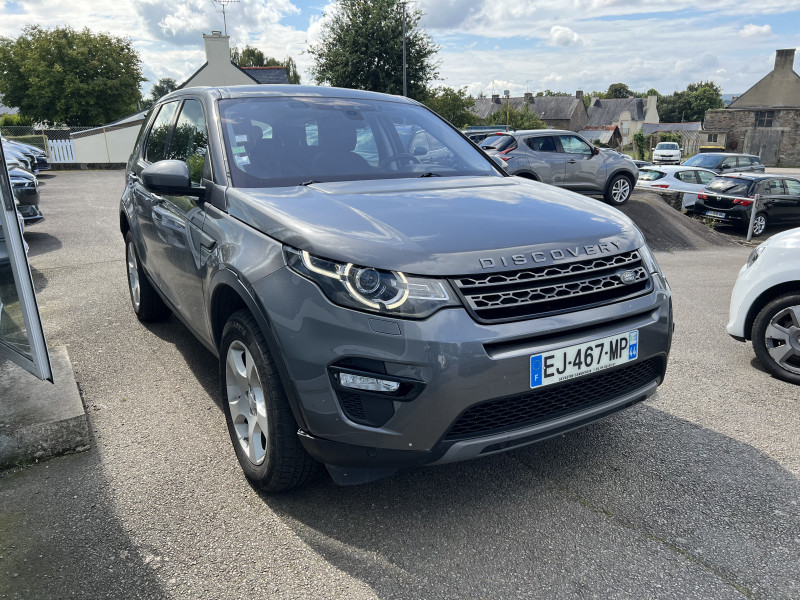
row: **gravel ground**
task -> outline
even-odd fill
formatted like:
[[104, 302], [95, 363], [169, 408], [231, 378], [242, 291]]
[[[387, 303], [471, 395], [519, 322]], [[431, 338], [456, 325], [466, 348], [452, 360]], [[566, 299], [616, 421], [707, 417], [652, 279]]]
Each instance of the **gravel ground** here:
[[[0, 598], [603, 598], [735, 598], [796, 599], [800, 596], [800, 416], [798, 387], [773, 379], [757, 366], [750, 345], [734, 342], [724, 333], [730, 290], [750, 248], [710, 242], [703, 250], [656, 252], [673, 288], [676, 332], [666, 381], [654, 398], [602, 422], [524, 449], [471, 462], [410, 470], [365, 486], [336, 487], [324, 476], [304, 490], [272, 498], [258, 494], [243, 480], [228, 438], [219, 402], [216, 362], [174, 317], [159, 325], [139, 325], [130, 310], [116, 209], [124, 176], [119, 172], [63, 172], [42, 178], [42, 207], [47, 220], [26, 232], [48, 342], [67, 346], [95, 436], [91, 451], [0, 473]], [[631, 203], [634, 219], [663, 214], [659, 209], [635, 207], [639, 195]], [[647, 232], [672, 227], [668, 219], [639, 224]], [[690, 239], [687, 232], [664, 239]]]

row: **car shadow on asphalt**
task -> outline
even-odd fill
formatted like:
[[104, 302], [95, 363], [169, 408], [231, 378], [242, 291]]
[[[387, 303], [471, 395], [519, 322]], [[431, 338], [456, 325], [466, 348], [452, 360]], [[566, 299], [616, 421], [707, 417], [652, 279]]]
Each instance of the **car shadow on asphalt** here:
[[35, 231], [29, 228], [25, 230], [24, 237], [29, 246], [28, 257], [34, 257], [62, 249], [62, 243], [60, 239], [48, 233]]
[[413, 597], [508, 598], [540, 594], [544, 597], [582, 597], [600, 581], [611, 590], [643, 590], [644, 582], [659, 582], [659, 597], [742, 597], [794, 597], [798, 590], [795, 574], [800, 571], [798, 524], [800, 520], [800, 485], [797, 478], [755, 448], [644, 404], [588, 427], [523, 449], [470, 462], [401, 471], [393, 477], [362, 486], [338, 487], [325, 478], [291, 494], [261, 497], [307, 543], [331, 563], [372, 587], [380, 598]]

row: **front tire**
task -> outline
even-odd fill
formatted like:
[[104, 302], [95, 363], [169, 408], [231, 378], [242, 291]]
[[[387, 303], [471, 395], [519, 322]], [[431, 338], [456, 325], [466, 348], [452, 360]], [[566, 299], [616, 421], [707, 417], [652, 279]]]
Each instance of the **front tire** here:
[[298, 427], [288, 403], [286, 395], [264, 337], [253, 316], [246, 310], [240, 310], [231, 316], [224, 328], [220, 346], [220, 377], [224, 411], [229, 432], [236, 455], [245, 476], [258, 488], [267, 492], [281, 492], [303, 485], [317, 472], [319, 465], [304, 449], [297, 436]]
[[619, 174], [614, 176], [609, 182], [604, 193], [604, 197], [607, 203], [614, 206], [621, 206], [627, 202], [632, 192], [632, 185], [631, 181], [627, 176]]
[[757, 358], [764, 368], [777, 378], [800, 385], [800, 293], [792, 292], [778, 297], [763, 308], [755, 319], [752, 331], [753, 347]]
[[763, 234], [766, 229], [768, 221], [766, 216], [762, 211], [756, 214], [753, 224], [753, 231], [752, 233], [755, 238]]

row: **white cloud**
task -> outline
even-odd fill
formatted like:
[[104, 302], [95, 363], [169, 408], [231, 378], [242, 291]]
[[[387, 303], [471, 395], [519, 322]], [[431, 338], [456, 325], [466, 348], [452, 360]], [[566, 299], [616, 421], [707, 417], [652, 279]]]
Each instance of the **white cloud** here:
[[744, 38], [767, 37], [772, 35], [772, 29], [770, 25], [759, 26], [752, 24], [748, 24], [739, 31], [739, 35]]
[[548, 42], [550, 45], [554, 45], [566, 47], [573, 46], [580, 46], [584, 44], [584, 40], [570, 28], [561, 26], [552, 26], [549, 31]]

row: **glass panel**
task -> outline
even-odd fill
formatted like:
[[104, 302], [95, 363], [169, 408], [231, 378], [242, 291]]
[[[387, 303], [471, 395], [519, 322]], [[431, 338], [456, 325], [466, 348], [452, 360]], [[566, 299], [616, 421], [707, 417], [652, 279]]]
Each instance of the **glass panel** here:
[[200, 184], [202, 179], [208, 141], [205, 120], [201, 104], [195, 100], [185, 101], [173, 134], [167, 158], [185, 161], [193, 184]]
[[154, 123], [146, 144], [145, 160], [152, 163], [165, 159], [165, 156], [167, 135], [174, 118], [179, 103], [175, 101], [163, 105]]
[[12, 193], [4, 156], [0, 146], [0, 355], [11, 360], [40, 378], [52, 381], [49, 358], [39, 316], [22, 236], [22, 221], [16, 209], [16, 202]]

